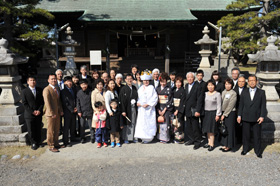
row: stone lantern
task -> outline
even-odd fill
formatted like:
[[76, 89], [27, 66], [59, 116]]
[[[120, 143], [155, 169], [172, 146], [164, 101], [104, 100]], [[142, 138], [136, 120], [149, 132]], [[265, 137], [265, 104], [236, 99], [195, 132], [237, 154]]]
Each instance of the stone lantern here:
[[255, 54], [249, 54], [248, 57], [249, 57], [251, 61], [257, 61], [258, 63], [256, 76], [257, 76], [260, 82], [263, 86], [262, 89], [264, 89], [266, 93], [266, 97], [267, 101], [276, 101], [280, 98], [275, 88], [275, 85], [279, 83], [280, 77], [280, 50], [278, 50], [278, 47], [274, 45], [275, 41], [276, 43], [277, 37], [273, 36], [271, 36], [267, 38], [268, 45], [265, 49], [264, 51], [259, 51]]
[[21, 98], [20, 93], [21, 95], [21, 82], [20, 84], [21, 77], [18, 73], [18, 64], [22, 64], [28, 62], [28, 57], [21, 57], [16, 54], [12, 53], [8, 50], [8, 41], [2, 38], [0, 41], [0, 86], [1, 90], [0, 101], [0, 144], [16, 144], [25, 143], [25, 138], [26, 132], [25, 134], [21, 133], [26, 130], [24, 123], [23, 113], [24, 111], [23, 105], [20, 102]]
[[64, 73], [65, 76], [71, 76], [75, 74], [78, 74], [78, 71], [75, 63], [74, 58], [76, 54], [75, 49], [76, 46], [80, 46], [81, 45], [74, 40], [73, 41], [71, 34], [72, 36], [73, 32], [71, 29], [71, 27], [67, 27], [67, 28], [65, 32], [67, 35], [65, 40], [61, 42], [59, 42], [57, 43], [61, 46], [64, 46], [65, 51], [63, 53], [66, 57], [67, 59], [65, 68]]
[[210, 32], [207, 26], [205, 26], [203, 31], [201, 32], [205, 35], [201, 39], [195, 42], [194, 43], [201, 46], [201, 50], [199, 52], [202, 57], [199, 67], [200, 68], [208, 68], [212, 67], [210, 65], [209, 56], [210, 56], [212, 52], [211, 49], [211, 45], [216, 44], [217, 44], [218, 41], [216, 41], [210, 38], [208, 34], [210, 33]]

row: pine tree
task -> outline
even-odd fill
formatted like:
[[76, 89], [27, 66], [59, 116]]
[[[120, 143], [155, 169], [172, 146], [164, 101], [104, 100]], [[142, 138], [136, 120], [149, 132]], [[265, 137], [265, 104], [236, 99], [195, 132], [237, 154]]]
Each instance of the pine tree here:
[[241, 54], [244, 56], [249, 53], [254, 53], [259, 50], [264, 48], [266, 44], [266, 40], [268, 36], [274, 33], [280, 33], [280, 0], [238, 0], [227, 6], [227, 10], [235, 10], [244, 11], [244, 13], [239, 15], [235, 15], [231, 13], [223, 17], [218, 21], [218, 25], [223, 26], [223, 36], [230, 37], [231, 49], [233, 55], [237, 55]]
[[9, 41], [9, 48], [14, 52], [27, 56], [31, 57], [35, 56], [40, 50], [40, 46], [46, 45], [46, 41], [48, 37], [49, 28], [40, 22], [54, 19], [54, 16], [46, 10], [42, 9], [36, 7], [40, 0], [0, 0], [0, 38], [3, 37]]

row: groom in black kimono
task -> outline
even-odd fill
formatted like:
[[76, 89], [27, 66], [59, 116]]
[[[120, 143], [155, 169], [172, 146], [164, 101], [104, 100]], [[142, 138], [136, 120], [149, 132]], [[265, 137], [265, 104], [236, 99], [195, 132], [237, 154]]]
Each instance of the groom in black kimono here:
[[119, 101], [122, 114], [125, 118], [124, 119], [124, 127], [122, 131], [122, 137], [124, 141], [124, 143], [128, 144], [130, 140], [131, 141], [138, 142], [134, 138], [135, 127], [136, 123], [137, 109], [136, 103], [137, 104], [138, 95], [136, 87], [132, 85], [132, 83], [133, 79], [132, 74], [127, 74], [125, 79], [126, 83], [126, 84], [121, 90], [119, 96]]

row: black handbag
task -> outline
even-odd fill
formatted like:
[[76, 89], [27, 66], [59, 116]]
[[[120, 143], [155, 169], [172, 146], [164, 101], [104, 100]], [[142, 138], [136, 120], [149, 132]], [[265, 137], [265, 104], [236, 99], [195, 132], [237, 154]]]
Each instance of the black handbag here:
[[224, 136], [228, 135], [228, 131], [226, 125], [225, 127], [224, 121], [220, 121], [220, 126], [219, 131], [220, 129], [220, 134]]

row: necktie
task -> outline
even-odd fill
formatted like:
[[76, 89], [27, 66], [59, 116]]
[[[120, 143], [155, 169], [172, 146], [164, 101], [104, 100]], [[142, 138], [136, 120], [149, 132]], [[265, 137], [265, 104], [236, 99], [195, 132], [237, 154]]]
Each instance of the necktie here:
[[34, 89], [36, 88], [32, 89], [33, 94], [36, 99], [36, 89]]
[[74, 99], [75, 95], [74, 97], [74, 93], [71, 87], [69, 90], [71, 94], [73, 97]]

